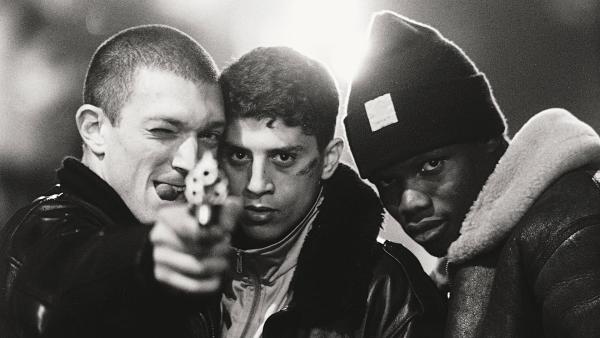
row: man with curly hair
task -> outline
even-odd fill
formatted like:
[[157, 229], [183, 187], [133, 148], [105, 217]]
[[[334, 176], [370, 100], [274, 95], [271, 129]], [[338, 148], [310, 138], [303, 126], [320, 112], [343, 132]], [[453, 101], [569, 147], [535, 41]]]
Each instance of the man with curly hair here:
[[220, 157], [224, 170], [228, 174], [232, 194], [242, 197], [244, 210], [232, 239], [235, 252], [234, 270], [231, 283], [226, 285], [221, 302], [223, 310], [222, 333], [228, 337], [342, 337], [432, 337], [440, 335], [445, 315], [445, 303], [413, 255], [399, 244], [377, 242], [383, 211], [373, 190], [361, 181], [354, 171], [339, 161], [343, 146], [342, 140], [334, 137], [339, 100], [337, 87], [329, 71], [320, 63], [292, 49], [284, 47], [261, 47], [250, 51], [224, 70], [220, 79], [224, 97], [227, 125]]

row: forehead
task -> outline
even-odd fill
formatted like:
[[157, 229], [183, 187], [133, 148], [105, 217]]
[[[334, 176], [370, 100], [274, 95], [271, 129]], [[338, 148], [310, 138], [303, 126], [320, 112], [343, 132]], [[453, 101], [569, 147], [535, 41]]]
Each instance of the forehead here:
[[185, 124], [194, 127], [211, 124], [224, 124], [224, 116], [221, 92], [217, 84], [197, 83], [186, 79], [174, 73], [164, 70], [141, 67], [135, 73], [130, 94], [122, 109], [122, 119], [162, 120], [171, 121], [181, 124]]
[[244, 118], [235, 118], [228, 122], [226, 130], [226, 143], [235, 146], [255, 150], [263, 150], [279, 148], [300, 146], [304, 149], [310, 150], [317, 149], [317, 145], [316, 136], [304, 134], [300, 126], [292, 127], [288, 126], [280, 119], [262, 118], [264, 119]]

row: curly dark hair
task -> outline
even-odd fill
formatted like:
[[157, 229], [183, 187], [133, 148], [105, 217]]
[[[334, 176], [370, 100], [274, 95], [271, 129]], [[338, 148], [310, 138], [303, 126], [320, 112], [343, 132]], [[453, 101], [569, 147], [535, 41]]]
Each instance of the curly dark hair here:
[[304, 134], [316, 136], [318, 146], [321, 151], [333, 137], [339, 105], [339, 95], [335, 80], [327, 68], [321, 63], [289, 47], [260, 47], [252, 50], [224, 69], [219, 80], [223, 93], [227, 121], [235, 118], [280, 119], [289, 127], [300, 126]]

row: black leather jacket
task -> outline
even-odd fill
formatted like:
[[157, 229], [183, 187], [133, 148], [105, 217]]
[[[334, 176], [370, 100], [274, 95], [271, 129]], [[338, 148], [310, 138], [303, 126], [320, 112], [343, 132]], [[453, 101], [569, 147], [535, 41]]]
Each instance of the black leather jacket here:
[[577, 170], [562, 176], [542, 194], [519, 223], [500, 253], [488, 308], [479, 332], [480, 337], [600, 337], [600, 189], [598, 178], [594, 179], [593, 172]]
[[[75, 159], [67, 159], [58, 173], [60, 185], [17, 213], [2, 230], [0, 237], [0, 337], [218, 337], [221, 331], [220, 296], [197, 298], [168, 291], [156, 282], [152, 274], [151, 246], [148, 241], [149, 226], [140, 224], [112, 188]], [[388, 243], [383, 246], [374, 241], [380, 225], [382, 211], [375, 194], [348, 167], [341, 167], [325, 186], [325, 199], [317, 219], [302, 248], [293, 282], [294, 299], [289, 308], [269, 317], [263, 332], [263, 337], [303, 337], [318, 333], [328, 336], [346, 335], [356, 337], [406, 337], [439, 336], [443, 328], [445, 315], [445, 304], [413, 255], [400, 245]]]
[[149, 226], [140, 224], [114, 190], [75, 159], [67, 159], [58, 173], [60, 184], [28, 206], [18, 211], [2, 229], [0, 239], [0, 337], [156, 337], [193, 336], [186, 333], [201, 329], [202, 321], [190, 300], [183, 302], [159, 286], [152, 277], [151, 247], [148, 240]]
[[[563, 175], [545, 190], [516, 225], [500, 249], [478, 258], [460, 268], [466, 270], [479, 266], [495, 266], [495, 275], [490, 287], [490, 295], [486, 306], [477, 307], [475, 314], [468, 317], [482, 319], [478, 325], [474, 319], [470, 325], [475, 337], [600, 337], [600, 187], [598, 182], [599, 172], [594, 179], [594, 173], [580, 169]], [[449, 324], [470, 320], [462, 315], [463, 308], [458, 311], [451, 310]], [[465, 288], [452, 297], [459, 299], [483, 290]], [[457, 284], [469, 284], [467, 280], [473, 278], [473, 274], [466, 274], [453, 282]], [[466, 336], [454, 328], [447, 333], [448, 337]]]

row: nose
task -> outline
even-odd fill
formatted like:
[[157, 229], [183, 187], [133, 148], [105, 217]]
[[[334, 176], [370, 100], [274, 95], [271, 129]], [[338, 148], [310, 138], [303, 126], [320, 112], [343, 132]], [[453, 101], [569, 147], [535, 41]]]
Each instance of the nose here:
[[172, 165], [175, 169], [185, 174], [193, 169], [198, 158], [198, 143], [195, 136], [189, 136], [183, 143], [179, 145], [173, 158]]
[[246, 193], [252, 197], [259, 197], [265, 194], [274, 192], [274, 185], [266, 171], [264, 163], [258, 159], [255, 159], [252, 164], [251, 169], [250, 167], [251, 172], [249, 174], [250, 178], [246, 187]]
[[413, 188], [410, 188], [403, 191], [400, 202], [399, 210], [405, 222], [417, 222], [422, 219], [429, 215], [426, 213], [431, 213], [433, 210], [432, 206], [432, 202], [429, 196], [423, 192]]

